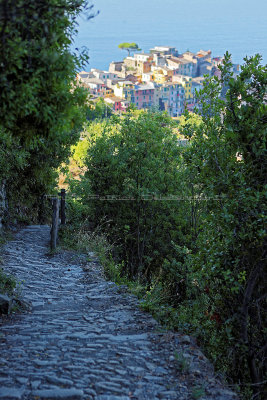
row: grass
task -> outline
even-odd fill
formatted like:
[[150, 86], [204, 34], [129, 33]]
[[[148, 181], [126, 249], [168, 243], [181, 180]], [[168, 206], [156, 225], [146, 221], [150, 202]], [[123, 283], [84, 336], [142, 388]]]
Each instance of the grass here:
[[67, 224], [59, 233], [59, 247], [73, 250], [87, 254], [87, 258], [89, 263], [94, 253], [103, 267], [106, 278], [112, 281], [118, 285], [126, 285], [131, 293], [138, 297], [141, 301], [140, 306], [143, 310], [151, 314], [164, 328], [173, 329], [177, 326], [177, 311], [169, 305], [163, 289], [161, 285], [157, 283], [153, 284], [149, 288], [138, 281], [134, 281], [129, 279], [123, 274], [124, 266], [123, 262], [119, 263], [114, 260], [112, 256], [113, 245], [109, 243], [106, 235], [101, 230], [101, 226], [92, 231], [86, 230], [83, 225], [75, 227]]
[[10, 230], [2, 229], [4, 230], [0, 230], [0, 252], [1, 254], [1, 249], [7, 242], [8, 241], [12, 239], [13, 237], [13, 236]]
[[196, 400], [201, 399], [204, 395], [205, 397], [205, 389], [204, 385], [200, 386], [195, 386], [192, 388], [192, 392], [191, 394], [193, 399]]
[[114, 261], [111, 254], [112, 254], [113, 245], [109, 243], [105, 234], [101, 231], [101, 227], [97, 228], [93, 231], [89, 231], [82, 228], [74, 228], [70, 226], [66, 226], [60, 233], [60, 246], [64, 248], [70, 249], [87, 254], [87, 258], [89, 262], [92, 258], [92, 253], [96, 255], [104, 270], [106, 278], [112, 281], [118, 285], [125, 285], [130, 289], [128, 290], [139, 298], [143, 298], [146, 292], [146, 288], [139, 282], [135, 282], [130, 280], [122, 274], [124, 266], [123, 263], [118, 263]]
[[174, 354], [175, 362], [176, 366], [179, 371], [179, 372], [184, 373], [184, 374], [189, 372], [190, 367], [190, 363], [184, 356], [181, 352], [179, 352], [175, 351]]
[[4, 265], [4, 261], [2, 257], [1, 256], [1, 251], [3, 247], [7, 241], [12, 239], [12, 235], [10, 231], [5, 230], [0, 233], [0, 292], [1, 294], [5, 294], [10, 296], [14, 294], [14, 291], [16, 287], [17, 283], [14, 277], [5, 273], [3, 267], [1, 267], [1, 265], [3, 266]]
[[7, 275], [1, 268], [0, 270], [0, 292], [1, 294], [5, 294], [10, 296], [14, 294], [14, 290], [15, 290], [17, 284], [15, 279], [13, 276], [9, 275]]

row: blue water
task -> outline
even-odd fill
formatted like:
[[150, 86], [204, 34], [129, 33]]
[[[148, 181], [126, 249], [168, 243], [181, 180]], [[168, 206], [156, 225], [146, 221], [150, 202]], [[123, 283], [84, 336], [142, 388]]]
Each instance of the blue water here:
[[157, 45], [174, 46], [181, 52], [188, 50], [195, 52], [200, 49], [211, 50], [213, 56], [223, 55], [227, 49], [232, 55], [233, 62], [242, 63], [245, 56], [250, 56], [259, 53], [263, 56], [263, 62], [267, 63], [267, 0], [93, 0], [95, 10], [99, 10], [100, 14], [91, 20], [87, 21], [83, 18], [79, 18], [78, 34], [74, 46], [80, 48], [85, 45], [89, 50], [90, 59], [88, 69], [92, 68], [107, 69], [110, 62], [121, 60], [127, 55], [125, 51], [118, 49], [118, 44], [122, 42], [136, 42], [146, 53], [151, 48]]

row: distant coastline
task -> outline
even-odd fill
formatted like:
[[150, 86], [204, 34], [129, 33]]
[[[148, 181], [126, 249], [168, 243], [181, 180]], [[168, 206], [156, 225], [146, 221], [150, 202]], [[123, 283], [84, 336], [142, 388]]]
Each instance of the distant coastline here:
[[163, 2], [159, 0], [136, 0], [130, 3], [123, 0], [98, 0], [93, 2], [96, 10], [100, 10], [100, 14], [88, 22], [84, 19], [79, 18], [78, 34], [72, 48], [86, 46], [89, 50], [90, 61], [86, 69], [95, 68], [104, 70], [108, 69], [109, 62], [122, 60], [123, 55], [117, 44], [123, 41], [135, 41], [146, 52], [156, 44], [175, 47], [182, 53], [189, 50], [195, 53], [200, 49], [212, 49], [213, 56], [223, 56], [227, 50], [232, 54], [233, 63], [242, 64], [245, 56], [252, 56], [259, 52], [263, 57], [263, 64], [267, 63], [267, 33], [266, 26], [267, 4], [266, 0], [234, 0], [226, 0], [222, 1], [216, 0], [206, 0], [202, 3], [198, 0], [167, 0]]
[[[188, 51], [181, 53], [174, 47], [168, 46], [156, 46], [150, 49], [148, 53], [140, 52], [138, 44], [125, 42], [120, 45], [129, 54], [122, 61], [110, 62], [108, 70], [93, 68], [89, 71], [81, 71], [77, 76], [77, 82], [89, 92], [91, 101], [97, 102], [101, 99], [114, 113], [121, 113], [126, 111], [130, 105], [134, 105], [137, 109], [155, 109], [168, 112], [171, 117], [176, 118], [182, 115], [186, 109], [192, 113], [199, 105], [197, 93], [202, 89], [205, 76], [221, 76], [220, 66], [224, 60], [222, 56], [213, 57], [211, 50], [200, 50], [195, 53]], [[233, 76], [239, 74], [239, 64], [232, 64], [232, 70]]]

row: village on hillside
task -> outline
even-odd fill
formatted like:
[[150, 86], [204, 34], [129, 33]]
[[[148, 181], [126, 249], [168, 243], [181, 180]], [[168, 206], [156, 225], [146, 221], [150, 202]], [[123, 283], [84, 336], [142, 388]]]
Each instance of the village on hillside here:
[[[132, 56], [128, 56], [122, 61], [110, 63], [108, 72], [92, 68], [90, 72], [81, 71], [77, 76], [78, 83], [90, 91], [91, 96], [91, 100], [96, 101], [101, 97], [112, 110], [119, 113], [126, 111], [130, 104], [134, 104], [137, 109], [155, 109], [167, 111], [171, 117], [179, 117], [184, 111], [186, 107], [191, 112], [197, 105], [197, 99], [196, 95], [203, 85], [204, 75], [216, 76], [220, 76], [220, 71], [218, 67], [223, 62], [223, 57], [212, 57], [211, 50], [205, 51], [201, 50], [195, 53], [188, 51], [180, 55], [176, 47], [170, 47], [156, 46], [147, 53], [136, 53]], [[239, 65], [234, 63], [233, 68], [234, 75], [239, 73]]]

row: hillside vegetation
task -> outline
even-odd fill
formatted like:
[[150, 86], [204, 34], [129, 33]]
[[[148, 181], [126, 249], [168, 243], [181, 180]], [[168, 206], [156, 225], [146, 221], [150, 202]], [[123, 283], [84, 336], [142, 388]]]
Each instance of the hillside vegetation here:
[[38, 205], [41, 195], [48, 193], [54, 188], [56, 180], [55, 170], [70, 156], [70, 146], [76, 143], [85, 117], [85, 103], [86, 95], [83, 90], [75, 85], [76, 73], [88, 59], [86, 53], [77, 54], [70, 52], [69, 47], [76, 30], [75, 18], [84, 8], [86, 2], [81, 0], [37, 1], [19, 0], [15, 1], [8, 0], [0, 2], [0, 52], [1, 56], [0, 71], [0, 185], [6, 193], [8, 207], [3, 218], [5, 222], [38, 219]]
[[[188, 332], [196, 337], [220, 371], [224, 371], [232, 383], [239, 386], [245, 398], [262, 399], [266, 379], [265, 360], [266, 313], [265, 267], [266, 251], [266, 109], [266, 67], [261, 66], [259, 55], [246, 60], [239, 75], [235, 80], [231, 73], [230, 55], [226, 54], [221, 79], [215, 78], [207, 79], [200, 94], [201, 108], [199, 115], [187, 114], [180, 119], [179, 132], [188, 139], [188, 146], [182, 148], [173, 122], [166, 114], [145, 111], [139, 112], [130, 110], [125, 116], [101, 120], [89, 126], [84, 138], [74, 150], [73, 160], [83, 171], [78, 181], [70, 181], [70, 187], [77, 200], [72, 203], [72, 221], [77, 241], [89, 248], [93, 246], [97, 249], [110, 277], [118, 282], [127, 282], [139, 290], [143, 297], [143, 307], [151, 312], [167, 326]], [[223, 86], [228, 88], [225, 101], [219, 97]]]
[[[0, 223], [41, 222], [44, 215], [40, 199], [49, 192], [56, 190], [59, 167], [64, 165], [66, 172], [70, 155], [79, 180], [71, 179], [71, 173], [67, 174], [69, 189], [75, 200], [69, 200], [69, 226], [64, 232], [64, 242], [90, 250], [96, 250], [110, 277], [118, 282], [126, 282], [142, 296], [142, 305], [167, 326], [194, 335], [218, 368], [241, 393], [245, 399], [263, 400], [266, 381], [266, 227], [266, 127], [267, 117], [266, 90], [267, 72], [258, 55], [246, 60], [238, 77], [234, 79], [231, 72], [230, 56], [226, 54], [224, 63], [221, 67], [222, 77], [207, 79], [200, 94], [201, 107], [198, 115], [186, 114], [180, 119], [179, 133], [188, 139], [188, 146], [182, 147], [177, 132], [177, 123], [163, 113], [131, 110], [121, 117], [106, 115], [98, 103], [98, 109], [88, 107], [86, 92], [75, 84], [76, 74], [88, 59], [86, 53], [77, 54], [69, 51], [76, 28], [75, 17], [87, 7], [87, 17], [91, 18], [92, 8], [83, 0], [16, 0], [0, 1], [0, 194], [5, 200], [1, 202]], [[0, 273], [0, 288], [6, 287], [6, 277]], [[89, 125], [83, 134], [83, 140], [78, 142], [86, 120]], [[228, 88], [225, 100], [220, 97], [222, 87]], [[13, 281], [8, 284], [13, 289]]]
[[[88, 59], [86, 52], [77, 54], [70, 51], [70, 45], [76, 32], [76, 18], [83, 10], [88, 18], [92, 17], [92, 6], [87, 6], [87, 2], [82, 0], [15, 0], [1, 0], [0, 5], [0, 167], [0, 249], [8, 236], [5, 229], [10, 226], [33, 222], [42, 222], [46, 219], [45, 194], [56, 192], [57, 170], [61, 164], [69, 158], [72, 146], [77, 142], [86, 116], [87, 102], [87, 94], [75, 84], [76, 74]], [[11, 293], [15, 287], [15, 281], [0, 269], [0, 293]], [[0, 256], [0, 266], [2, 261]]]

